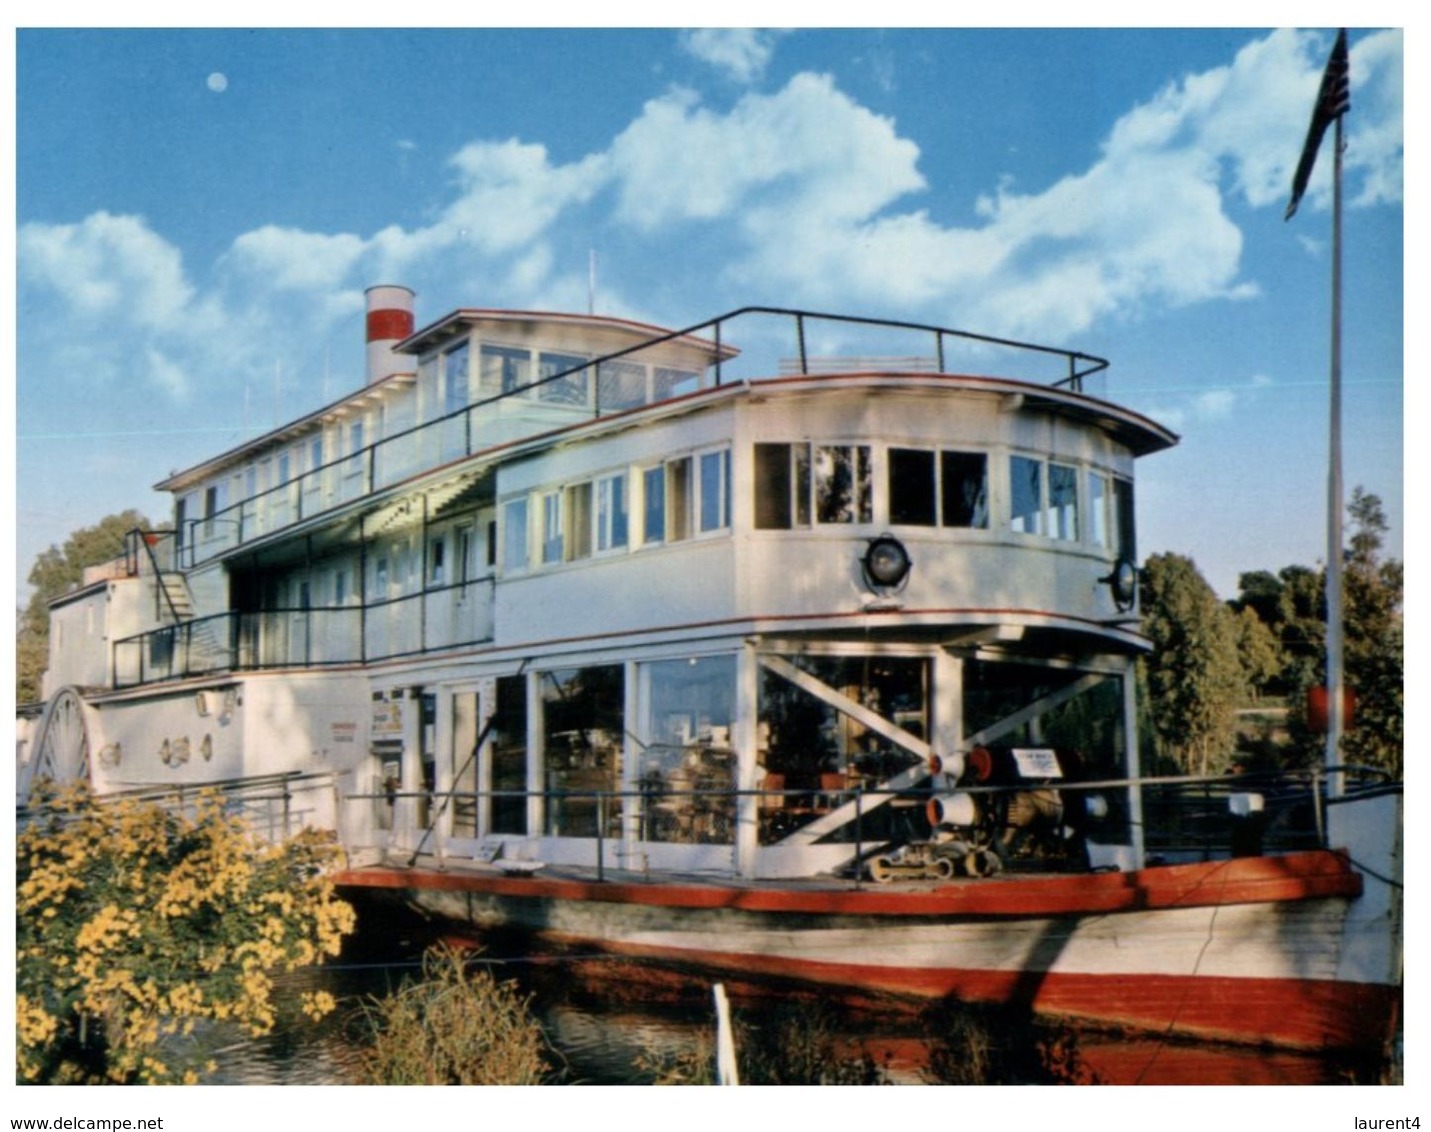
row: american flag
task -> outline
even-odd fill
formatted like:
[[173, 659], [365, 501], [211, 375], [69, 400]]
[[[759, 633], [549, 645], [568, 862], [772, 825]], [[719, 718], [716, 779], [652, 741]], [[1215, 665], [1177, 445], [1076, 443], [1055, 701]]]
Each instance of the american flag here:
[[1348, 52], [1346, 31], [1342, 29], [1339, 33], [1324, 71], [1317, 101], [1293, 181], [1291, 195], [1284, 219], [1289, 219], [1293, 216], [1306, 189], [1326, 129], [1336, 119], [1350, 109]]

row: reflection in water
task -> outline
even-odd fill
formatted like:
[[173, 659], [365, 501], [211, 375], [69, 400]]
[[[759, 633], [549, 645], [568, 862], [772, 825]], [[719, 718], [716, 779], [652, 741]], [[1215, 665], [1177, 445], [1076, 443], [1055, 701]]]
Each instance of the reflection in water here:
[[[944, 1005], [923, 1009], [890, 1009], [892, 1004], [835, 1014], [817, 996], [790, 988], [728, 984], [735, 1005], [737, 1032], [748, 1043], [790, 1040], [780, 1027], [816, 1012], [846, 1069], [863, 1065], [865, 1077], [898, 1084], [945, 1083], [1265, 1084], [1296, 1085], [1377, 1082], [1387, 1080], [1385, 1065], [1305, 1054], [1051, 1028], [1043, 1024]], [[561, 1084], [650, 1084], [654, 1066], [673, 1063], [712, 1042], [714, 1025], [709, 983], [690, 973], [607, 957], [526, 956], [495, 939], [482, 955], [523, 986], [552, 1046]], [[295, 1016], [282, 1017], [274, 1035], [250, 1041], [232, 1029], [214, 1026], [197, 1034], [184, 1052], [198, 1063], [211, 1056], [219, 1068], [206, 1080], [224, 1084], [354, 1084], [360, 1056], [353, 1025], [367, 996], [380, 995], [418, 973], [426, 933], [416, 924], [383, 931], [381, 946], [350, 947], [340, 964], [282, 979], [275, 997], [296, 1004], [302, 991], [326, 989], [340, 1001], [339, 1011], [315, 1025]]]

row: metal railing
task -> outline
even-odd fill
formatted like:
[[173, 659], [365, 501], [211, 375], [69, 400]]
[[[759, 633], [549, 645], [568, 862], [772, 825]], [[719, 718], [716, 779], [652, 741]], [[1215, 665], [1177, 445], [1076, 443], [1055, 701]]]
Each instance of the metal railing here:
[[398, 597], [356, 605], [279, 609], [251, 612], [232, 611], [183, 621], [113, 642], [113, 684], [120, 688], [222, 672], [354, 664], [479, 644], [493, 639], [491, 575]]
[[[332, 772], [294, 772], [243, 777], [207, 783], [138, 785], [106, 791], [94, 796], [103, 803], [132, 802], [157, 805], [191, 818], [205, 799], [217, 798], [227, 814], [239, 817], [254, 836], [273, 843], [291, 837], [305, 826], [336, 831], [339, 806], [336, 777]], [[53, 813], [44, 803], [17, 806], [17, 826]]]
[[[1061, 362], [1067, 372], [1026, 379], [1081, 393], [1084, 379], [1109, 367], [1107, 360], [1080, 352], [920, 323], [751, 306], [635, 344], [477, 400], [437, 418], [405, 428], [209, 515], [186, 518], [181, 540], [183, 565], [193, 566], [260, 538], [394, 487], [414, 477], [527, 436], [724, 386], [831, 374], [829, 355], [811, 353], [810, 340], [817, 336], [843, 348], [852, 335], [868, 334], [877, 340], [857, 357], [899, 361], [889, 372], [948, 372], [952, 353], [961, 347], [972, 360], [981, 360], [986, 351], [1007, 351], [1016, 357]], [[767, 332], [763, 321], [748, 336], [768, 348], [740, 360], [722, 355], [732, 322], [774, 320], [777, 334]], [[672, 364], [671, 344], [702, 350], [713, 358], [701, 370]], [[778, 343], [793, 333], [794, 359]], [[910, 338], [924, 341], [926, 350], [908, 349]]]
[[[597, 876], [603, 876], [614, 844], [735, 846], [737, 822], [754, 811], [760, 847], [777, 845], [813, 821], [843, 809], [847, 820], [815, 843], [838, 844], [849, 851], [852, 878], [859, 882], [864, 861], [894, 845], [930, 837], [924, 804], [933, 794], [927, 781], [900, 789], [858, 783], [840, 790], [704, 788], [674, 789], [648, 783], [609, 789], [385, 791], [347, 794], [346, 802], [393, 806], [402, 800], [420, 808], [418, 852], [439, 850], [430, 838], [444, 812], [457, 819], [444, 838], [479, 839], [570, 837], [592, 841]], [[1326, 847], [1326, 770], [1287, 773], [1031, 782], [1007, 785], [960, 785], [957, 790], [980, 799], [990, 846], [1012, 870], [1079, 867], [1057, 843], [1067, 840], [1062, 826], [1049, 830], [1044, 849], [1004, 840], [1006, 811], [999, 801], [1032, 793], [1058, 794], [1065, 806], [1081, 795], [1142, 791], [1144, 841], [1147, 860], [1211, 860], [1252, 853], [1282, 853]], [[500, 800], [539, 800], [537, 828], [491, 828], [478, 819], [484, 803]], [[1110, 845], [1127, 844], [1128, 818], [1121, 805], [1101, 829], [1098, 820], [1085, 821], [1078, 835]], [[1395, 788], [1377, 768], [1349, 767], [1341, 771], [1355, 776], [1362, 790]], [[1258, 795], [1261, 807], [1244, 819], [1229, 804], [1235, 795]], [[878, 812], [894, 802], [903, 802], [901, 825], [878, 821]], [[563, 826], [563, 816], [577, 806], [586, 808], [577, 833]], [[1105, 842], [1097, 835], [1122, 830], [1119, 840]], [[754, 799], [754, 807], [741, 807], [744, 799]]]

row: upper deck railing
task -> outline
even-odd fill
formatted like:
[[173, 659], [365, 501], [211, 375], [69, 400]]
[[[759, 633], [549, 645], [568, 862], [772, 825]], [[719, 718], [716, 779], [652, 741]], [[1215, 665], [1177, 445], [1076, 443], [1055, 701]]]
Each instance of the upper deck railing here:
[[[717, 387], [845, 372], [979, 373], [997, 362], [998, 375], [1081, 392], [1085, 379], [1108, 368], [1108, 361], [1086, 353], [918, 323], [751, 306], [678, 330], [667, 332], [534, 379], [517, 382], [500, 373], [479, 375], [479, 391], [496, 385], [498, 390], [433, 419], [403, 428], [208, 515], [186, 518], [179, 533], [179, 565], [191, 567], [258, 539], [383, 491], [412, 478], [506, 444], [579, 423], [674, 400]], [[742, 347], [731, 350], [732, 327], [739, 324]]]

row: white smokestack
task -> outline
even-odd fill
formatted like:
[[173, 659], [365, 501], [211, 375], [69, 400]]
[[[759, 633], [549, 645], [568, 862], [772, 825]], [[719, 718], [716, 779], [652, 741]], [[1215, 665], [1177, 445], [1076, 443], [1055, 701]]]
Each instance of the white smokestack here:
[[366, 326], [367, 358], [366, 383], [370, 385], [393, 374], [413, 372], [410, 356], [395, 353], [393, 346], [410, 336], [414, 330], [414, 292], [406, 287], [394, 285], [381, 285], [368, 288], [366, 292], [367, 306]]

